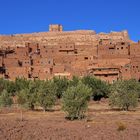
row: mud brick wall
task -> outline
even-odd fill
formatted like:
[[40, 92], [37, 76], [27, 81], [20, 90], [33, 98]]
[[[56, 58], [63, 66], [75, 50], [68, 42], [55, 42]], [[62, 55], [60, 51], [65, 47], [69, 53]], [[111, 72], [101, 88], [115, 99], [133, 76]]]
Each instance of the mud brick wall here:
[[140, 80], [140, 42], [134, 42], [130, 39], [127, 31], [104, 33], [95, 34], [97, 33], [92, 30], [63, 31], [62, 25], [50, 25], [49, 32], [44, 32], [28, 34], [20, 34], [5, 36], [0, 36], [0, 77], [13, 80], [17, 77], [23, 77], [29, 79], [39, 79], [43, 80], [52, 78], [54, 76], [64, 76], [70, 78], [74, 75], [80, 76], [91, 75], [95, 76], [110, 83], [115, 81], [119, 79], [126, 79], [135, 78], [136, 80]]

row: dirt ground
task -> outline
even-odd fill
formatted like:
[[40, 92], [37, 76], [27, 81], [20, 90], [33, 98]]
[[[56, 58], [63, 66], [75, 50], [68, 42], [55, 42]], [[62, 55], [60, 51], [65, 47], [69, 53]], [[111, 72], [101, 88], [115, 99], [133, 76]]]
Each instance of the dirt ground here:
[[45, 113], [40, 111], [36, 111], [32, 112], [30, 111], [23, 111], [23, 121], [21, 121], [21, 115], [20, 110], [8, 109], [0, 110], [0, 140], [140, 140], [140, 106], [135, 111], [131, 111], [127, 112], [123, 111], [111, 110], [107, 102], [101, 101], [103, 102], [90, 102], [89, 105], [88, 114], [87, 112], [88, 117], [81, 121], [71, 121], [65, 120], [65, 114], [60, 110], [60, 106], [55, 107], [54, 111]]

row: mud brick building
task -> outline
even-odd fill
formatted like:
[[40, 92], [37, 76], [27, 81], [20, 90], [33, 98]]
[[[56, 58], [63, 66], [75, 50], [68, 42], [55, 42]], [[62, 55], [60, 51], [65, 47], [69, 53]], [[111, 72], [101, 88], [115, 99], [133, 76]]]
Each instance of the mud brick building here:
[[29, 79], [39, 79], [43, 80], [52, 78], [54, 76], [60, 76], [70, 78], [74, 75], [80, 76], [93, 75], [101, 79], [111, 83], [119, 79], [129, 79], [134, 78], [140, 81], [140, 42], [134, 42], [130, 39], [127, 31], [118, 32], [102, 33], [96, 34], [96, 32], [91, 30], [63, 31], [62, 25], [53, 25], [53, 24], [49, 26], [49, 32], [44, 32], [28, 34], [19, 34], [7, 36], [0, 35], [0, 77], [7, 78], [5, 79], [15, 80], [16, 77], [23, 77]]

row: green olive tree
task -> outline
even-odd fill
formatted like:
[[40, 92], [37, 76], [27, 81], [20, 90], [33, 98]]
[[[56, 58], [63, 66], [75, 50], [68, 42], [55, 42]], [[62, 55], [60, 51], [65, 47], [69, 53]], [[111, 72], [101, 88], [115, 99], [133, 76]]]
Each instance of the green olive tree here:
[[89, 99], [91, 95], [92, 89], [85, 85], [80, 81], [76, 84], [78, 85], [68, 87], [68, 89], [63, 93], [62, 100], [62, 104], [63, 104], [62, 108], [66, 113], [68, 115], [65, 117], [71, 120], [78, 119], [82, 119], [84, 117], [84, 113], [86, 112], [88, 106], [87, 104]]
[[124, 80], [122, 81], [118, 81], [113, 84], [111, 88], [111, 92], [109, 96], [109, 100], [111, 108], [112, 107], [117, 107], [123, 110], [129, 111], [128, 110], [131, 108], [129, 107], [134, 108], [138, 105], [138, 91], [139, 93], [138, 89], [139, 89], [136, 84], [136, 81], [134, 80]]

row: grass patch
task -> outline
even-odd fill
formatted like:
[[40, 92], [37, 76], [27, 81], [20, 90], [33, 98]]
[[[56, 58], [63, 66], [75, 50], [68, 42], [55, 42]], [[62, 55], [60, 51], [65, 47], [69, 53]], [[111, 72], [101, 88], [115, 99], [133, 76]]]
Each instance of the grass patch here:
[[121, 122], [120, 122], [118, 123], [117, 124], [117, 131], [120, 131], [118, 132], [126, 130], [126, 128], [127, 128], [125, 124]]

